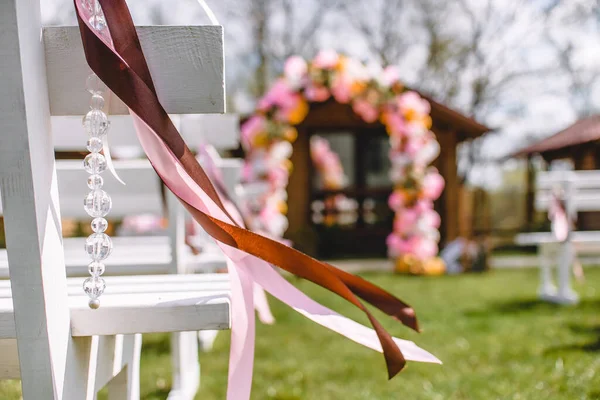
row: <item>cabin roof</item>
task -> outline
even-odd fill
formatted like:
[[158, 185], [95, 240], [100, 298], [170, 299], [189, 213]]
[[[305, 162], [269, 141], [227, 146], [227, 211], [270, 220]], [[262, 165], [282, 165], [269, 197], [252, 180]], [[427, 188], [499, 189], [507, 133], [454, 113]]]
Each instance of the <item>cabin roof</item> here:
[[427, 95], [417, 91], [420, 95], [430, 103], [431, 107], [431, 115], [432, 119], [444, 122], [456, 129], [465, 136], [463, 139], [470, 138], [475, 138], [480, 136], [492, 129], [480, 123], [473, 118], [467, 116], [456, 110], [436, 101]]
[[536, 142], [512, 154], [511, 157], [519, 157], [537, 153], [544, 154], [549, 153], [599, 140], [600, 138], [600, 115], [593, 116], [581, 119], [568, 127], [547, 138]]

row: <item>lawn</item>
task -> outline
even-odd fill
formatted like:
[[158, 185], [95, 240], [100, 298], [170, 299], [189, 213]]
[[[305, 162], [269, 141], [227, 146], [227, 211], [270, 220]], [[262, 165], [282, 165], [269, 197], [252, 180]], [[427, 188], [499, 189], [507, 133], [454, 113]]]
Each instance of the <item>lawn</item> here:
[[[411, 303], [416, 309], [423, 330], [421, 334], [414, 333], [385, 317], [380, 318], [394, 335], [413, 340], [445, 361], [443, 366], [411, 363], [401, 374], [391, 381], [387, 381], [382, 356], [352, 343], [316, 325], [277, 302], [271, 301], [277, 320], [276, 326], [258, 326], [253, 399], [367, 400], [428, 399], [600, 399], [600, 268], [586, 270], [587, 283], [576, 288], [582, 296], [582, 303], [575, 307], [560, 307], [536, 302], [537, 270], [499, 271], [481, 275], [423, 278], [370, 274], [365, 277]], [[148, 400], [166, 399], [170, 382], [168, 335], [145, 336], [142, 360], [142, 398]], [[206, 400], [221, 400], [225, 398], [229, 336], [224, 332], [218, 337], [213, 351], [202, 355], [202, 387], [196, 398]], [[297, 285], [318, 300], [364, 322], [364, 317], [343, 301], [304, 281], [295, 281]], [[16, 382], [0, 383], [0, 399], [19, 399]]]

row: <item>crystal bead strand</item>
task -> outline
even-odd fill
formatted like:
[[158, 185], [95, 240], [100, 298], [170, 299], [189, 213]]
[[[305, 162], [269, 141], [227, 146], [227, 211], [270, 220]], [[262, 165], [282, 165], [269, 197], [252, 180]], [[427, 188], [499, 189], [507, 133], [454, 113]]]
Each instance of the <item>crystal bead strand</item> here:
[[[110, 254], [112, 250], [112, 241], [105, 232], [109, 224], [105, 218], [111, 208], [112, 204], [110, 196], [103, 190], [103, 179], [101, 175], [107, 168], [107, 162], [104, 155], [100, 153], [103, 147], [103, 141], [109, 127], [108, 117], [103, 111], [105, 101], [103, 95], [107, 90], [105, 84], [93, 73], [87, 78], [86, 87], [91, 94], [90, 110], [83, 119], [83, 126], [88, 135], [87, 148], [90, 152], [85, 158], [83, 164], [85, 169], [90, 175], [86, 181], [90, 191], [84, 199], [84, 209], [93, 219], [91, 225], [93, 232], [86, 240], [84, 247], [86, 252], [92, 260], [88, 267], [89, 277], [83, 282], [83, 289], [90, 299], [89, 304], [90, 308], [97, 309], [100, 305], [99, 297], [103, 294], [106, 285], [102, 275], [106, 269], [103, 262]], [[104, 35], [106, 27], [105, 18], [98, 0], [81, 0], [83, 6], [90, 15], [89, 24], [99, 33]]]
[[91, 103], [91, 109], [83, 119], [83, 126], [88, 135], [87, 148], [90, 152], [83, 161], [84, 168], [90, 175], [86, 181], [90, 191], [84, 199], [84, 208], [88, 215], [94, 218], [91, 223], [93, 233], [85, 240], [85, 251], [92, 260], [88, 267], [88, 271], [91, 276], [86, 279], [83, 284], [84, 291], [90, 298], [89, 307], [95, 309], [100, 306], [99, 297], [103, 294], [105, 287], [105, 280], [101, 277], [105, 270], [103, 262], [110, 254], [112, 250], [112, 241], [105, 232], [109, 224], [105, 218], [111, 208], [112, 204], [110, 196], [102, 189], [103, 179], [101, 175], [107, 168], [107, 162], [104, 155], [99, 152], [103, 147], [103, 139], [106, 135], [109, 127], [109, 122], [107, 116], [102, 110], [104, 106], [104, 99], [103, 94], [106, 88], [102, 82], [95, 74], [91, 74], [87, 81], [87, 89], [92, 94]]

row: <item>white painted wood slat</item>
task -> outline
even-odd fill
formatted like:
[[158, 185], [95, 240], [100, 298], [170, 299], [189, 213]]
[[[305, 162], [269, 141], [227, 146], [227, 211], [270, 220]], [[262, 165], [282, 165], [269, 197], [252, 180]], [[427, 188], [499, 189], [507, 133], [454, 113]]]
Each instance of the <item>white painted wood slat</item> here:
[[[71, 336], [111, 335], [120, 334], [171, 332], [230, 329], [230, 303], [229, 296], [222, 290], [211, 291], [201, 290], [196, 292], [192, 291], [157, 293], [127, 293], [111, 295], [102, 295], [102, 306], [97, 310], [93, 310], [88, 307], [88, 299], [86, 295], [72, 296], [69, 299], [71, 318]], [[7, 321], [0, 332], [0, 339], [12, 339], [16, 337], [16, 331], [9, 318], [14, 316], [11, 299], [3, 297], [0, 301], [0, 319]]]
[[[223, 51], [223, 30], [221, 26], [142, 26], [137, 28], [140, 41], [150, 69], [161, 102], [169, 114], [225, 113], [225, 97]], [[90, 72], [85, 57], [78, 26], [45, 27], [43, 33], [48, 80], [48, 89], [50, 104], [51, 115], [85, 115], [89, 108], [89, 95], [83, 84]], [[109, 113], [114, 114], [128, 114], [127, 110], [123, 103], [115, 96], [111, 96]], [[82, 82], [75, 86], [73, 82]]]
[[[15, 310], [13, 317], [14, 330], [18, 335], [18, 345], [23, 393], [24, 399], [41, 399], [64, 400], [85, 398], [80, 385], [66, 389], [65, 380], [71, 366], [76, 367], [78, 362], [76, 355], [68, 351], [72, 344], [69, 328], [69, 316], [63, 255], [60, 246], [61, 232], [57, 185], [50, 131], [50, 118], [39, 0], [9, 0], [0, 2], [0, 99], [0, 190], [5, 211], [4, 221], [7, 246], [10, 250], [9, 259], [12, 271], [13, 299]], [[1, 316], [0, 320], [5, 323], [7, 317]], [[2, 331], [12, 329], [2, 325]]]

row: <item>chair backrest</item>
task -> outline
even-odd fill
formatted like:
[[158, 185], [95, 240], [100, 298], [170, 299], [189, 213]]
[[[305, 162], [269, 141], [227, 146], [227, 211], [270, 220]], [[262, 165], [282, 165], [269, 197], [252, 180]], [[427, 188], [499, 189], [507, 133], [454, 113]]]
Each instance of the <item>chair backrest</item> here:
[[[202, 144], [210, 144], [220, 150], [236, 149], [239, 145], [239, 117], [235, 114], [216, 114], [198, 115], [193, 114], [189, 115], [170, 115], [189, 147], [193, 150]], [[111, 127], [109, 133], [110, 146], [115, 156], [130, 154], [135, 157], [144, 155], [135, 133], [132, 118], [128, 115], [110, 115]], [[85, 143], [83, 131], [81, 125], [81, 117], [68, 116], [52, 117], [51, 124], [54, 148], [58, 151], [80, 151], [85, 150]]]
[[[74, 26], [41, 29], [40, 0], [0, 1], [0, 51], [2, 58], [0, 65], [0, 91], [6, 101], [0, 101], [0, 183], [4, 214], [4, 224], [11, 279], [13, 316], [0, 321], [0, 338], [10, 325], [16, 334], [24, 399], [82, 399], [86, 394], [73, 395], [75, 387], [86, 379], [77, 371], [77, 367], [87, 362], [76, 349], [82, 346], [71, 339], [71, 323], [64, 257], [61, 248], [62, 241], [57, 177], [50, 131], [50, 115], [84, 115], [89, 109], [89, 94], [82, 88], [90, 71], [85, 60], [79, 28]], [[193, 113], [224, 112], [225, 105], [222, 27], [139, 27], [138, 34], [162, 103], [168, 113]], [[127, 113], [127, 109], [111, 101], [111, 114]]]
[[182, 134], [192, 149], [201, 144], [210, 144], [215, 148], [219, 150], [226, 150], [235, 149], [239, 146], [240, 140], [240, 123], [238, 114], [189, 114], [181, 116], [180, 126]]
[[[104, 181], [103, 189], [112, 197], [112, 207], [109, 216], [113, 218], [121, 218], [128, 215], [147, 214], [161, 215], [164, 211], [160, 194], [160, 180], [147, 160], [114, 160], [114, 165], [120, 176], [127, 184], [122, 186], [108, 171], [102, 174]], [[57, 160], [56, 164], [57, 178], [60, 196], [61, 217], [77, 219], [86, 219], [90, 218], [83, 208], [83, 199], [90, 190], [86, 183], [88, 175], [83, 168], [81, 160]], [[3, 211], [0, 202], [0, 215]]]
[[594, 170], [586, 171], [546, 171], [537, 173], [536, 186], [535, 206], [537, 210], [547, 211], [552, 197], [552, 192], [556, 187], [560, 187], [563, 191], [565, 195], [565, 199], [571, 212], [580, 211], [600, 211], [600, 171]]
[[[160, 191], [160, 181], [156, 173], [151, 166], [148, 160], [113, 160], [114, 165], [119, 175], [126, 184], [121, 184], [107, 171], [102, 174], [104, 181], [103, 189], [109, 194], [112, 200], [112, 208], [109, 214], [110, 218], [120, 218], [131, 215], [147, 214], [162, 215], [163, 209]], [[81, 160], [60, 160], [56, 163], [60, 202], [61, 215], [67, 218], [86, 219], [90, 218], [83, 208], [83, 198], [89, 191], [86, 182], [88, 175], [83, 168]]]

